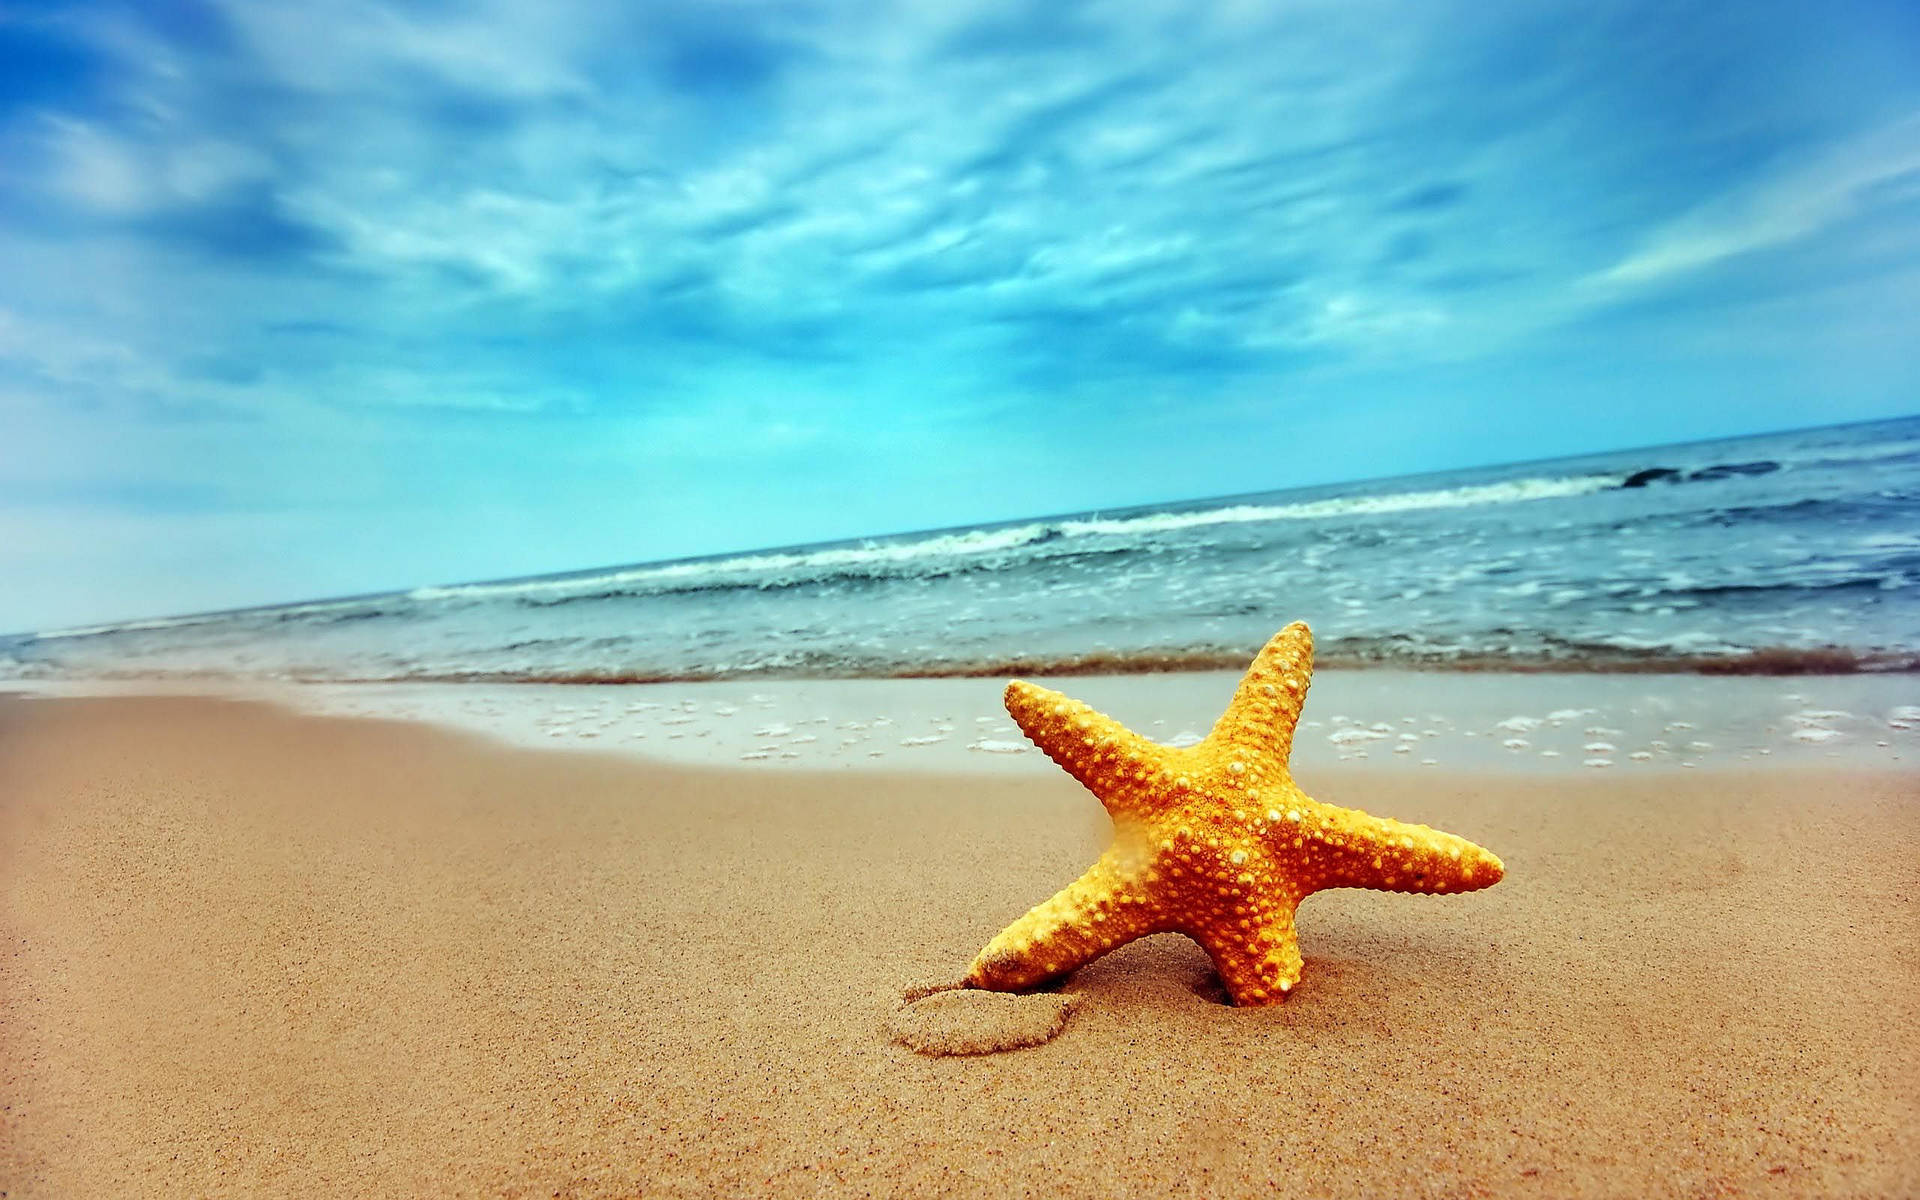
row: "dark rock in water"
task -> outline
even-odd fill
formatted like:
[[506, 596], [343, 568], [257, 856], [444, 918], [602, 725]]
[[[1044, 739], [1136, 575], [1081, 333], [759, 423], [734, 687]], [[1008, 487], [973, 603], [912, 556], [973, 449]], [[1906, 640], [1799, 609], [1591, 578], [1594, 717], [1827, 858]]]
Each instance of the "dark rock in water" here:
[[1769, 460], [1761, 460], [1752, 462], [1721, 464], [1697, 470], [1688, 475], [1688, 481], [1705, 481], [1740, 476], [1751, 476], [1767, 474], [1780, 469], [1780, 463]]
[[1707, 481], [1746, 476], [1764, 475], [1781, 469], [1779, 463], [1771, 460], [1759, 460], [1750, 462], [1719, 464], [1686, 472], [1674, 468], [1660, 467], [1645, 468], [1632, 473], [1619, 485], [1624, 488], [1641, 488], [1653, 483], [1671, 483]]
[[1653, 482], [1672, 482], [1681, 480], [1681, 472], [1675, 468], [1656, 467], [1639, 470], [1628, 476], [1619, 486], [1626, 488], [1635, 488], [1644, 487]]

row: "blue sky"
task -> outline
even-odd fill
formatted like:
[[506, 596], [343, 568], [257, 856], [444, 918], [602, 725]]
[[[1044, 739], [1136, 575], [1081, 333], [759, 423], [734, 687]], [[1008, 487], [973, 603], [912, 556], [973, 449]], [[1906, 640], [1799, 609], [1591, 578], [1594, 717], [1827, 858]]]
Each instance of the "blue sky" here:
[[421, 3], [141, 0], [0, 6], [0, 595], [0, 629], [20, 629], [546, 571], [1894, 415], [1920, 410], [1920, 7], [1890, 3], [1123, 3]]

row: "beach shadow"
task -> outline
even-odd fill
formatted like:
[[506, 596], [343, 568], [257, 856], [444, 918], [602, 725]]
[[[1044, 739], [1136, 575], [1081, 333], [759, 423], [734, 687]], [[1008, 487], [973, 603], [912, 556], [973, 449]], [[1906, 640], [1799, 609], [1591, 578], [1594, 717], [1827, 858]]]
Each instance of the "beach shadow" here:
[[1224, 981], [1217, 971], [1210, 971], [1203, 977], [1189, 982], [1188, 987], [1192, 994], [1209, 1003], [1225, 1007], [1235, 1007], [1233, 1001]]

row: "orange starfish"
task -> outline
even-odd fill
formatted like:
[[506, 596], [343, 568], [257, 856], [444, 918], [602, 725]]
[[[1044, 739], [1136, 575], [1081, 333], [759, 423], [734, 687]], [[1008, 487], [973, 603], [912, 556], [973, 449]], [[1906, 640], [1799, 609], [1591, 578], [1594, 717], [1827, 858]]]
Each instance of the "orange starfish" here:
[[1294, 913], [1303, 897], [1325, 888], [1350, 887], [1429, 893], [1477, 890], [1500, 881], [1505, 867], [1493, 853], [1451, 834], [1314, 801], [1293, 783], [1287, 762], [1311, 673], [1313, 641], [1307, 625], [1295, 622], [1278, 633], [1256, 657], [1223, 715], [1204, 742], [1183, 749], [1155, 744], [1076, 700], [1020, 680], [1007, 685], [1005, 706], [1029, 738], [1098, 797], [1114, 819], [1115, 841], [1083, 876], [995, 937], [971, 964], [966, 985], [1004, 991], [1031, 987], [1142, 936], [1169, 931], [1185, 932], [1207, 950], [1236, 1005], [1260, 1005], [1281, 1002], [1299, 979], [1302, 963], [1295, 932]]

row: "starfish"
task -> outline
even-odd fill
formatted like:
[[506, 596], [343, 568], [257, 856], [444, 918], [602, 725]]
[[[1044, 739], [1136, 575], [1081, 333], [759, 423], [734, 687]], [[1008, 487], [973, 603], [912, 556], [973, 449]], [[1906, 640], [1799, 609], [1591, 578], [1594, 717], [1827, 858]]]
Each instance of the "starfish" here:
[[1063, 694], [1017, 679], [1006, 687], [1005, 706], [1029, 739], [1099, 798], [1115, 822], [1115, 841], [1085, 874], [992, 939], [970, 966], [966, 986], [1005, 992], [1033, 987], [1140, 937], [1173, 930], [1191, 936], [1208, 953], [1236, 1005], [1266, 1005], [1283, 1001], [1300, 978], [1302, 963], [1293, 920], [1297, 906], [1310, 893], [1339, 886], [1434, 894], [1474, 890], [1499, 882], [1505, 870], [1498, 856], [1458, 836], [1312, 800], [1291, 780], [1290, 748], [1312, 672], [1312, 634], [1303, 622], [1280, 631], [1258, 654], [1208, 738], [1191, 748], [1158, 745]]

